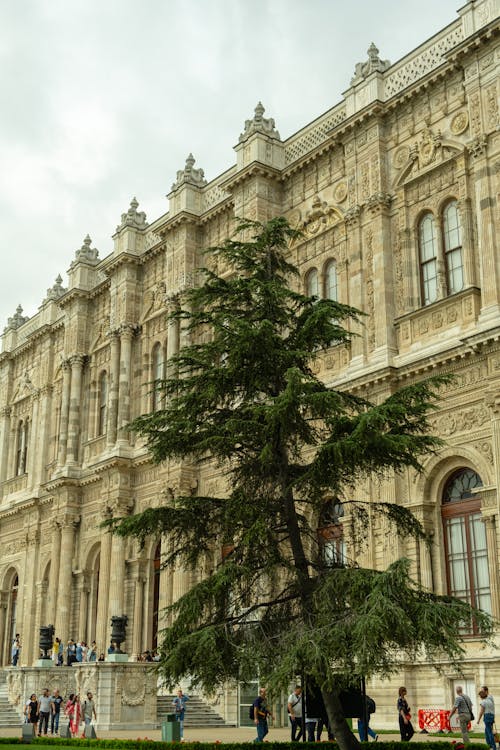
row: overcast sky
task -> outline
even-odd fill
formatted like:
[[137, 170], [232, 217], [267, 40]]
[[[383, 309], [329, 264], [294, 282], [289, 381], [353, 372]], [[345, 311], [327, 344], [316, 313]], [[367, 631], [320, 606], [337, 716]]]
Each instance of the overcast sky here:
[[396, 61], [456, 18], [460, 0], [142, 0], [0, 0], [0, 261], [1, 265], [0, 332], [20, 302], [28, 316], [33, 315], [59, 272], [67, 283], [66, 271], [87, 232], [103, 258], [112, 250], [111, 237], [122, 213], [135, 195], [150, 222], [169, 209], [165, 196], [190, 150], [209, 181], [234, 163], [233, 146], [260, 98], [284, 139], [339, 101], [349, 83], [356, 62], [365, 60], [367, 47], [374, 40], [382, 58]]

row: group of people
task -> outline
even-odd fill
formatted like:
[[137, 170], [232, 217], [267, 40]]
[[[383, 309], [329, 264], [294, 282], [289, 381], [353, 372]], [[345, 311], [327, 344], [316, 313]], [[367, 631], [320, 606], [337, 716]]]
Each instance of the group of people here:
[[66, 647], [60, 638], [56, 637], [53, 644], [52, 651], [52, 660], [55, 666], [62, 666], [65, 662], [68, 667], [75, 663], [82, 663], [89, 662], [104, 661], [105, 657], [104, 653], [98, 654], [97, 645], [94, 640], [90, 646], [84, 641], [78, 641], [76, 642], [72, 639], [68, 639]]
[[[495, 704], [487, 686], [482, 686], [479, 692], [480, 702], [480, 708], [477, 720], [478, 728], [482, 718], [484, 722], [485, 741], [491, 750], [497, 750], [497, 744], [493, 728], [495, 721]], [[474, 718], [472, 702], [471, 698], [463, 692], [463, 686], [457, 686], [455, 702], [450, 712], [450, 720], [455, 713], [457, 715], [464, 745], [470, 743], [469, 728]], [[411, 722], [410, 708], [406, 699], [407, 692], [405, 687], [399, 687], [398, 710], [401, 741], [409, 741], [415, 732]]]
[[[50, 734], [58, 737], [61, 711], [66, 715], [69, 721], [69, 729], [72, 737], [78, 737], [80, 724], [83, 718], [85, 726], [90, 725], [92, 721], [97, 719], [95, 703], [92, 692], [88, 691], [85, 698], [82, 702], [79, 695], [71, 693], [66, 701], [60, 694], [58, 689], [54, 689], [52, 696], [46, 687], [38, 699], [35, 693], [31, 694], [30, 699], [26, 702], [24, 710], [25, 722], [34, 725], [38, 736]], [[64, 703], [64, 709], [61, 708]]]

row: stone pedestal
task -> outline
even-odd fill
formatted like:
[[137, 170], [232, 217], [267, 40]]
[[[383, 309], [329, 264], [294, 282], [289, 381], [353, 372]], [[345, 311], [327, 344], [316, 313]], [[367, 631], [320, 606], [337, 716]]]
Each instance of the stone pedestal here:
[[[93, 693], [96, 706], [97, 722], [97, 730], [145, 730], [157, 728], [157, 678], [150, 665], [145, 663], [116, 661], [75, 664], [71, 667], [23, 667], [6, 669], [9, 702], [15, 707], [21, 717], [27, 696], [33, 692], [39, 695], [46, 686], [50, 692], [57, 688], [65, 699], [71, 692], [79, 694], [82, 702], [89, 690]], [[128, 658], [127, 654], [117, 654], [109, 656], [124, 656]]]
[[129, 655], [125, 653], [111, 653], [113, 654], [108, 654], [106, 657], [106, 662], [115, 663], [125, 663], [129, 661]]
[[42, 659], [38, 659], [35, 663], [35, 667], [37, 668], [50, 669], [54, 667], [54, 663], [52, 659], [48, 659], [40, 658]]

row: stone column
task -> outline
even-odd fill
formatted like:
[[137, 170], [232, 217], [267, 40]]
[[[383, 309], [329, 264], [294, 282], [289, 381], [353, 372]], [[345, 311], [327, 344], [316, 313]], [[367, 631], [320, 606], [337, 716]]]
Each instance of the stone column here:
[[6, 406], [0, 410], [0, 483], [7, 480], [9, 446], [10, 434], [10, 422], [11, 408]]
[[39, 411], [39, 403], [40, 393], [38, 390], [33, 396], [33, 401], [32, 416], [29, 424], [29, 428], [27, 452], [27, 458], [25, 470], [28, 475], [27, 487], [31, 490], [34, 486], [35, 474], [37, 465], [42, 461], [42, 457], [37, 449], [39, 430], [39, 421], [38, 417]]
[[[57, 601], [60, 565], [61, 541], [61, 529], [57, 521], [53, 524], [52, 533], [51, 556], [51, 561], [49, 582], [48, 599], [47, 615], [50, 624], [56, 622]], [[56, 636], [60, 635], [56, 631]]]
[[49, 435], [52, 392], [52, 385], [45, 385], [40, 392], [40, 407], [38, 425], [36, 440], [36, 458], [34, 455], [33, 474], [33, 482], [32, 486], [37, 487], [45, 481], [45, 468], [47, 461], [47, 450], [49, 439]]
[[125, 427], [130, 420], [130, 394], [131, 372], [131, 363], [132, 341], [135, 331], [134, 327], [130, 325], [124, 325], [120, 327], [121, 343], [119, 373], [118, 421], [118, 442], [127, 445], [129, 440], [129, 433]]
[[136, 560], [133, 564], [135, 569], [133, 576], [135, 580], [134, 605], [133, 630], [132, 635], [132, 644], [131, 651], [134, 660], [138, 660], [143, 650], [142, 644], [143, 632], [143, 615], [144, 593], [145, 576], [143, 570], [143, 560]]
[[469, 147], [473, 160], [475, 187], [475, 205], [478, 234], [477, 244], [482, 249], [479, 256], [480, 268], [481, 305], [480, 322], [484, 324], [490, 321], [496, 325], [498, 320], [500, 291], [500, 266], [498, 262], [498, 256], [497, 235], [495, 229], [494, 204], [491, 197], [496, 193], [490, 179], [486, 155], [487, 145], [487, 136], [479, 135]]
[[[8, 592], [4, 591], [0, 591], [0, 667], [5, 665], [4, 659], [5, 649], [4, 644], [6, 637], [6, 621], [8, 601]], [[9, 664], [10, 660], [5, 663]]]
[[[110, 640], [109, 635], [110, 635], [108, 610], [111, 556], [111, 542], [112, 538], [110, 533], [104, 532], [101, 538], [100, 566], [99, 575], [99, 590], [97, 607], [96, 640], [98, 650], [106, 652]], [[102, 520], [109, 518], [109, 513], [105, 512]]]
[[62, 392], [59, 437], [57, 464], [58, 468], [62, 468], [66, 462], [68, 435], [69, 408], [70, 400], [71, 367], [69, 358], [62, 362], [63, 377]]
[[[360, 225], [360, 206], [353, 206], [346, 213], [345, 218], [347, 234], [347, 257], [350, 273], [347, 304], [351, 304], [354, 299], [357, 306], [362, 307], [364, 303], [362, 258], [361, 251], [362, 241]], [[350, 344], [351, 352], [351, 360], [350, 369], [356, 370], [363, 366], [365, 341], [365, 332], [362, 324], [349, 321], [349, 328], [352, 332], [359, 335], [353, 337]]]
[[124, 592], [125, 570], [125, 543], [123, 538], [113, 534], [111, 544], [111, 562], [109, 594], [108, 619], [114, 616], [121, 616], [124, 612]]
[[111, 356], [109, 380], [109, 388], [107, 436], [106, 442], [109, 447], [114, 446], [116, 442], [117, 432], [118, 405], [119, 383], [120, 357], [120, 347], [119, 330], [114, 330], [109, 333], [111, 344]]
[[81, 570], [78, 574], [79, 608], [78, 631], [77, 636], [78, 640], [88, 642], [87, 632], [88, 612], [88, 598], [89, 594], [88, 575], [88, 570]]
[[56, 625], [56, 634], [66, 643], [71, 634], [69, 632], [71, 609], [72, 575], [72, 564], [74, 551], [75, 531], [79, 518], [73, 513], [67, 513], [60, 519], [61, 529], [61, 549], [60, 557], [62, 564], [60, 564], [57, 600]]
[[458, 201], [458, 209], [460, 218], [462, 238], [462, 246], [464, 270], [464, 286], [477, 286], [477, 281], [476, 264], [474, 258], [474, 236], [471, 198], [464, 198]]
[[500, 615], [500, 601], [499, 592], [498, 569], [498, 549], [497, 540], [496, 519], [494, 515], [482, 517], [486, 528], [486, 536], [488, 555], [488, 565], [490, 582], [491, 604], [492, 616], [497, 620]]
[[84, 358], [78, 355], [71, 356], [71, 382], [69, 412], [68, 438], [67, 459], [66, 464], [73, 465], [78, 461], [78, 451], [80, 428], [80, 410], [82, 377], [82, 373]]

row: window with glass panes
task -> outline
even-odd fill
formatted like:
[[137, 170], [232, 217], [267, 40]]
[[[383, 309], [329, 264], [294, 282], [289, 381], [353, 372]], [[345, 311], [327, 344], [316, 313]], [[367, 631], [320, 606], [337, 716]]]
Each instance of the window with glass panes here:
[[460, 291], [464, 288], [464, 276], [461, 233], [460, 218], [456, 201], [451, 201], [445, 208], [443, 214], [443, 239], [447, 279], [447, 289], [449, 295]]
[[318, 272], [316, 268], [312, 268], [308, 273], [306, 279], [306, 291], [307, 295], [312, 296], [319, 297], [319, 283]]
[[424, 305], [428, 305], [437, 299], [438, 286], [437, 281], [437, 242], [434, 218], [431, 213], [427, 213], [421, 219], [419, 225], [419, 243], [420, 265], [422, 293], [422, 300]]
[[330, 261], [327, 265], [325, 269], [325, 279], [324, 283], [325, 289], [325, 298], [330, 300], [337, 301], [338, 299], [338, 287], [337, 270], [336, 265], [334, 261]]
[[99, 381], [99, 394], [98, 417], [98, 432], [97, 430], [98, 437], [104, 435], [106, 431], [107, 413], [107, 402], [108, 386], [107, 373], [103, 372], [100, 376]]
[[[465, 468], [456, 472], [450, 477], [445, 486], [442, 499], [442, 514], [448, 593], [459, 598], [484, 611], [491, 613], [491, 600], [486, 533], [480, 509], [480, 498], [471, 491], [482, 486], [481, 477], [471, 469]], [[475, 624], [471, 623], [465, 629], [472, 633], [475, 633]]]
[[163, 348], [159, 342], [153, 347], [152, 358], [153, 390], [153, 402], [152, 404], [153, 410], [160, 408], [161, 404], [162, 394], [160, 390], [160, 386], [161, 382], [164, 378], [164, 361]]
[[344, 515], [344, 509], [341, 502], [335, 498], [325, 502], [320, 517], [319, 522], [318, 535], [324, 562], [329, 566], [341, 566], [345, 564], [346, 560], [346, 551], [343, 527], [341, 520]]

